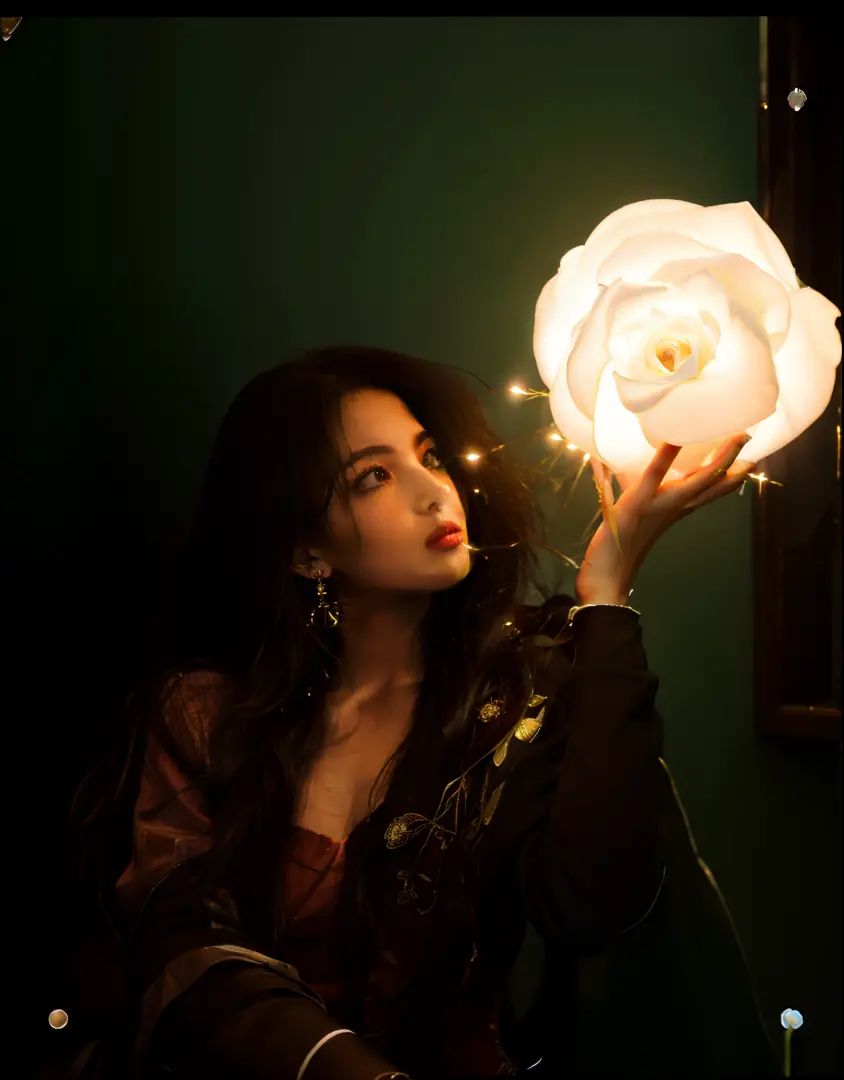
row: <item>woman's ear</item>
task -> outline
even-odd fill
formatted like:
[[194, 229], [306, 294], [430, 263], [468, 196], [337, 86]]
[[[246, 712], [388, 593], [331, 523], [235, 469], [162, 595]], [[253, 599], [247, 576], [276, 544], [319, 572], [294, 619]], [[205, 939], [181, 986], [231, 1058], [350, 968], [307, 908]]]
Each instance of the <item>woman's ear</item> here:
[[294, 553], [291, 569], [301, 576], [312, 579], [319, 570], [323, 580], [331, 576], [332, 568], [328, 562], [317, 554], [312, 552], [305, 548], [297, 548]]

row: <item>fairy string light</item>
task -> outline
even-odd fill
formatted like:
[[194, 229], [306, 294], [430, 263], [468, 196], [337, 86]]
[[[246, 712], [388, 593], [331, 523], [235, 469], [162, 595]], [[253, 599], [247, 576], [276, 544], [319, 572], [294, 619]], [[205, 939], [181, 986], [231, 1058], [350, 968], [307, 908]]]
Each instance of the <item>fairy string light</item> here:
[[[552, 475], [552, 471], [560, 460], [568, 456], [579, 456], [578, 467], [562, 505], [563, 510], [567, 507], [592, 456], [589, 452], [584, 451], [552, 425], [501, 443], [481, 453], [473, 448], [458, 456], [470, 465], [476, 466], [492, 455], [521, 442], [543, 437], [557, 448], [545, 470], [540, 469], [543, 480], [551, 485], [555, 492], [559, 492], [563, 486]], [[602, 476], [595, 475], [595, 485], [599, 500], [599, 506], [585, 530], [581, 542], [586, 541], [595, 523], [604, 517], [618, 542], [618, 533], [613, 512], [612, 479], [605, 469]], [[527, 401], [548, 398], [551, 394], [546, 390], [537, 390], [514, 383], [508, 387], [510, 395]], [[765, 483], [782, 488], [781, 483], [770, 478], [763, 472], [749, 473], [739, 492], [742, 496], [749, 481], [755, 483], [760, 494]], [[513, 549], [519, 542], [481, 548], [464, 542], [464, 546], [473, 553], [482, 555], [489, 551]], [[573, 568], [579, 568], [577, 561], [570, 556], [546, 545], [541, 546], [560, 558]], [[473, 494], [484, 496], [483, 488], [473, 487]]]
[[[515, 396], [531, 400], [550, 396], [548, 391], [540, 391], [532, 389], [526, 389], [518, 384], [512, 384], [509, 389], [510, 393]], [[756, 482], [759, 492], [766, 483], [779, 487], [783, 487], [781, 483], [770, 478], [763, 472], [749, 473], [746, 479]], [[591, 455], [587, 452], [583, 452], [572, 442], [567, 442], [566, 447], [569, 451], [582, 453], [582, 466], [589, 462]], [[564, 436], [556, 430], [547, 436], [551, 441], [564, 442]], [[840, 425], [836, 432], [840, 441]], [[742, 495], [746, 485], [746, 481], [740, 490]], [[474, 455], [472, 460], [476, 460], [479, 455]], [[495, 448], [497, 450], [503, 448], [500, 446]]]
[[752, 480], [758, 484], [758, 490], [761, 492], [763, 484], [767, 483], [779, 487], [783, 486], [780, 482], [772, 480], [766, 476], [764, 472], [760, 473], [749, 473], [746, 481], [743, 483], [739, 493], [743, 495], [747, 480]]
[[[472, 447], [458, 456], [463, 461], [474, 467], [490, 458], [495, 454], [522, 442], [532, 441], [542, 436], [557, 447], [552, 460], [544, 471], [540, 469], [543, 481], [550, 482], [556, 491], [560, 490], [561, 485], [555, 482], [550, 472], [564, 454], [578, 448], [567, 442], [554, 424], [505, 441], [482, 452]], [[482, 555], [492, 551], [509, 550], [519, 546], [519, 541], [506, 544], [479, 547], [464, 541], [463, 547], [475, 554]], [[529, 400], [549, 397], [548, 391], [531, 390], [515, 384], [509, 387], [510, 394]], [[560, 559], [575, 570], [579, 569], [579, 563], [569, 555], [547, 544], [540, 544], [542, 548]], [[571, 490], [575, 487], [585, 465], [589, 460], [589, 453], [582, 456], [579, 471]], [[473, 494], [485, 497], [484, 491], [478, 487], [472, 487]], [[570, 491], [566, 501], [572, 496]]]
[[550, 396], [548, 391], [539, 391], [531, 389], [526, 389], [517, 384], [512, 384], [509, 389], [511, 394], [515, 396], [523, 397], [527, 400], [532, 400], [538, 398], [546, 398]]

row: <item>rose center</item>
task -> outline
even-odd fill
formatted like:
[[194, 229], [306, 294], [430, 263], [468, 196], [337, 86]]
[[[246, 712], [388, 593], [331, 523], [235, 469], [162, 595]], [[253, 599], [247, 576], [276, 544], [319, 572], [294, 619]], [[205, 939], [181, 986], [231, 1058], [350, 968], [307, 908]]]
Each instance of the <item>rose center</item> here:
[[678, 366], [692, 353], [692, 347], [688, 341], [680, 339], [663, 339], [655, 346], [655, 355], [660, 364], [668, 371], [672, 373], [676, 371]]

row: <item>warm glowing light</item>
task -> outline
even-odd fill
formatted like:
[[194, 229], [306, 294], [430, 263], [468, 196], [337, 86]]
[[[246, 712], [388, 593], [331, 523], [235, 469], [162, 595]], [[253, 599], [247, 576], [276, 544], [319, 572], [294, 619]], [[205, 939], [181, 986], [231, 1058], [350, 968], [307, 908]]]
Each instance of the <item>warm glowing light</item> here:
[[749, 473], [748, 478], [757, 482], [760, 492], [763, 484], [767, 483], [772, 484], [775, 486], [783, 486], [779, 482], [771, 480], [763, 473]]
[[480, 489], [475, 488], [474, 490], [473, 488], [473, 493], [478, 494], [480, 493]]
[[473, 462], [479, 460], [481, 455], [475, 452], [471, 452], [465, 455], [467, 461]]
[[69, 1018], [67, 1013], [64, 1010], [58, 1009], [50, 1012], [48, 1019], [51, 1027], [55, 1030], [60, 1030], [67, 1026]]
[[554, 432], [548, 435], [549, 440], [554, 441], [558, 441], [556, 442], [562, 441], [563, 437], [558, 433]]
[[588, 462], [590, 460], [591, 456], [588, 452], [583, 455], [583, 459], [584, 463]]
[[[779, 238], [748, 202], [709, 206], [658, 198], [621, 207], [599, 223], [583, 244], [568, 251], [537, 299], [533, 348], [539, 372], [548, 389], [553, 423], [578, 447], [616, 472], [634, 478], [645, 472], [661, 442], [681, 446], [667, 478], [674, 481], [700, 466], [722, 440], [748, 430], [753, 436], [741, 452], [745, 462], [759, 462], [793, 441], [822, 414], [833, 394], [842, 341], [835, 323], [841, 312], [824, 296], [801, 282]], [[803, 107], [806, 96], [795, 88], [792, 108]]]
[[532, 400], [549, 396], [547, 391], [540, 391], [532, 389], [526, 389], [516, 383], [510, 386], [509, 391], [512, 395], [522, 397], [528, 400]]
[[567, 449], [574, 451], [578, 449], [578, 447], [573, 443], [569, 442], [567, 445]]

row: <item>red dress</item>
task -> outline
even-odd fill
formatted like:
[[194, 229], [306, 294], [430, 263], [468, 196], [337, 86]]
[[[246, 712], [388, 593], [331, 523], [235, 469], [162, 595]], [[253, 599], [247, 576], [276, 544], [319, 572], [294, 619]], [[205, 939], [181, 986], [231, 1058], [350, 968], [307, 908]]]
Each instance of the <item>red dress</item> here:
[[[330, 1012], [339, 1009], [341, 988], [337, 980], [338, 963], [334, 951], [333, 923], [344, 870], [346, 844], [297, 826], [294, 830], [294, 845], [285, 878], [286, 913], [290, 932], [285, 944], [285, 960], [295, 966], [303, 980], [322, 996]], [[360, 1035], [373, 1043], [382, 1053], [389, 1054], [392, 1029], [396, 1020], [397, 995], [407, 981], [415, 961], [413, 941], [403, 941], [401, 958], [385, 944], [379, 951], [368, 984], [364, 1015], [365, 1029]], [[450, 1076], [502, 1076], [506, 1067], [497, 1047], [497, 1030], [486, 1010], [472, 1008], [461, 1001], [453, 1012], [451, 1030], [447, 1045]], [[423, 938], [417, 938], [418, 950], [427, 947]]]
[[[334, 921], [345, 865], [346, 841], [337, 841], [296, 825], [294, 829], [294, 844], [285, 875], [285, 895], [288, 935], [285, 942], [284, 959], [295, 967], [304, 981], [321, 995], [330, 1012], [337, 1010], [340, 1004], [341, 988], [337, 975], [339, 967], [335, 952]], [[388, 1034], [389, 1019], [375, 1003], [394, 999], [402, 981], [396, 957], [387, 950], [382, 950], [369, 981], [365, 1037], [373, 1039], [380, 1047]]]

